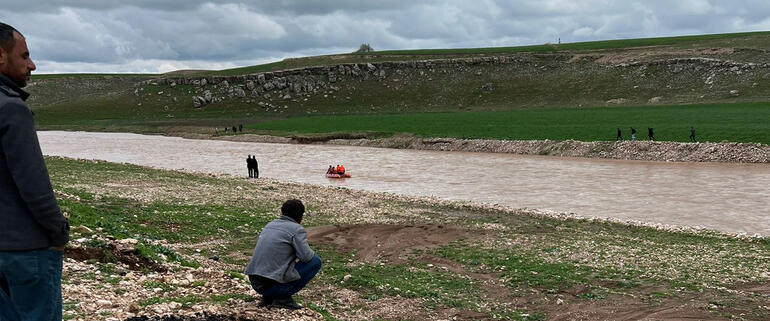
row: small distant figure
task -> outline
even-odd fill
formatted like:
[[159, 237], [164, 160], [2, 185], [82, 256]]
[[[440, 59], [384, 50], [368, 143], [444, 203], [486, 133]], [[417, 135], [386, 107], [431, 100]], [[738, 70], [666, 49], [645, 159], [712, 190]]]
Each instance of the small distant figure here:
[[259, 178], [258, 162], [255, 155], [253, 155], [252, 158], [253, 168], [254, 174], [254, 178]]
[[694, 127], [691, 127], [690, 131], [690, 135], [689, 137], [691, 142], [697, 142], [696, 138], [695, 133]]
[[236, 131], [236, 127], [234, 126], [232, 126], [233, 135], [234, 134], [238, 133]]
[[228, 131], [228, 127], [224, 127], [224, 133], [227, 133]]
[[636, 137], [636, 131], [632, 126], [631, 129], [631, 137], [632, 141], [635, 141]]
[[617, 128], [617, 134], [616, 141], [621, 141], [623, 140], [621, 130], [620, 128]]
[[648, 128], [648, 137], [650, 141], [654, 141], [654, 135], [653, 128]]
[[238, 128], [239, 132], [242, 132], [243, 128], [243, 125], [241, 124], [239, 124]]
[[345, 167], [341, 165], [337, 165], [336, 170], [336, 174], [343, 175], [345, 174]]
[[336, 174], [336, 169], [331, 165], [329, 165], [329, 169], [328, 167], [326, 174]]
[[254, 177], [254, 167], [252, 157], [251, 155], [247, 155], [247, 160], [246, 160], [248, 172], [249, 179]]

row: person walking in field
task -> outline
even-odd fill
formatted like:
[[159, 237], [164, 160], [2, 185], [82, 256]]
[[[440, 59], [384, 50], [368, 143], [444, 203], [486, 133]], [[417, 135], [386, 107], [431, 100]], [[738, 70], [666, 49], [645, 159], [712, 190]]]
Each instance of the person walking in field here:
[[303, 308], [291, 297], [309, 283], [321, 269], [322, 262], [319, 256], [315, 254], [308, 244], [306, 231], [301, 225], [305, 208], [300, 200], [292, 199], [285, 202], [281, 208], [281, 216], [266, 225], [260, 234], [251, 259], [244, 272], [248, 277], [252, 287], [256, 292], [262, 295], [260, 306], [271, 306], [295, 310]]
[[648, 138], [650, 141], [654, 141], [654, 137], [653, 128], [648, 128]]
[[695, 133], [694, 127], [691, 127], [690, 131], [690, 135], [689, 137], [691, 142], [697, 142], [696, 138]]
[[635, 141], [636, 137], [636, 131], [632, 126], [631, 129], [631, 140], [634, 141]]
[[620, 128], [617, 128], [617, 132], [616, 141], [621, 141], [623, 140], [621, 130]]
[[30, 74], [36, 67], [30, 56], [25, 37], [12, 26], [0, 22], [0, 321], [62, 321], [62, 305], [61, 282], [64, 249], [69, 240], [69, 222], [63, 215], [57, 203], [35, 130], [33, 115], [25, 102], [30, 95], [23, 90], [30, 78]]

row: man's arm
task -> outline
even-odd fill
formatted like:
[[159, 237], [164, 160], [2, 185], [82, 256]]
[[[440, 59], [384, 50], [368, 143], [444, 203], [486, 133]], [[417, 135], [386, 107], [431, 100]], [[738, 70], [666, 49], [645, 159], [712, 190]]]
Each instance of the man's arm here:
[[34, 122], [31, 112], [26, 106], [16, 103], [10, 103], [3, 106], [3, 116], [0, 120], [0, 128], [2, 138], [1, 142], [9, 170], [22, 198], [38, 223], [47, 231], [53, 246], [58, 247], [65, 245], [69, 239], [69, 225], [67, 219], [63, 216], [55, 198], [34, 127]]
[[307, 241], [307, 236], [306, 231], [303, 229], [295, 235], [292, 239], [293, 246], [295, 249], [297, 258], [302, 262], [308, 262], [314, 257], [315, 253], [310, 247]]

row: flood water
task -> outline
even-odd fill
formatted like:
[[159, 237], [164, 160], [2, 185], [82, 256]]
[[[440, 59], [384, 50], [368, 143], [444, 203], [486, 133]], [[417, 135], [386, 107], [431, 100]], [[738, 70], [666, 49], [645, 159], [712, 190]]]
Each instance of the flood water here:
[[[728, 232], [770, 235], [770, 164], [675, 163], [529, 156], [489, 153], [447, 152], [386, 149], [344, 146], [252, 143], [186, 139], [171, 137], [116, 133], [42, 131], [38, 133], [43, 153], [47, 155], [121, 162], [168, 169], [247, 176], [245, 155], [257, 155], [260, 176], [296, 182], [345, 187], [356, 189], [505, 205], [514, 208], [525, 207], [571, 213], [586, 216], [608, 217], [682, 226], [696, 226]], [[328, 165], [344, 164], [353, 177], [343, 180], [326, 178], [324, 174]]]

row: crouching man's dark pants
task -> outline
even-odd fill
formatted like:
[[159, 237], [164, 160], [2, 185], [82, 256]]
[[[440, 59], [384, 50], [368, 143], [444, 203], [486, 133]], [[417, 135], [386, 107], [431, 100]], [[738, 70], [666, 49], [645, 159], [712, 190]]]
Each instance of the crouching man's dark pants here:
[[264, 279], [254, 275], [249, 275], [250, 282], [255, 291], [265, 297], [273, 297], [273, 298], [290, 296], [298, 292], [307, 285], [310, 281], [320, 270], [322, 263], [319, 256], [315, 255], [309, 262], [300, 262], [296, 263], [295, 268], [298, 272], [300, 276], [300, 279], [287, 283], [269, 282], [264, 282]]

